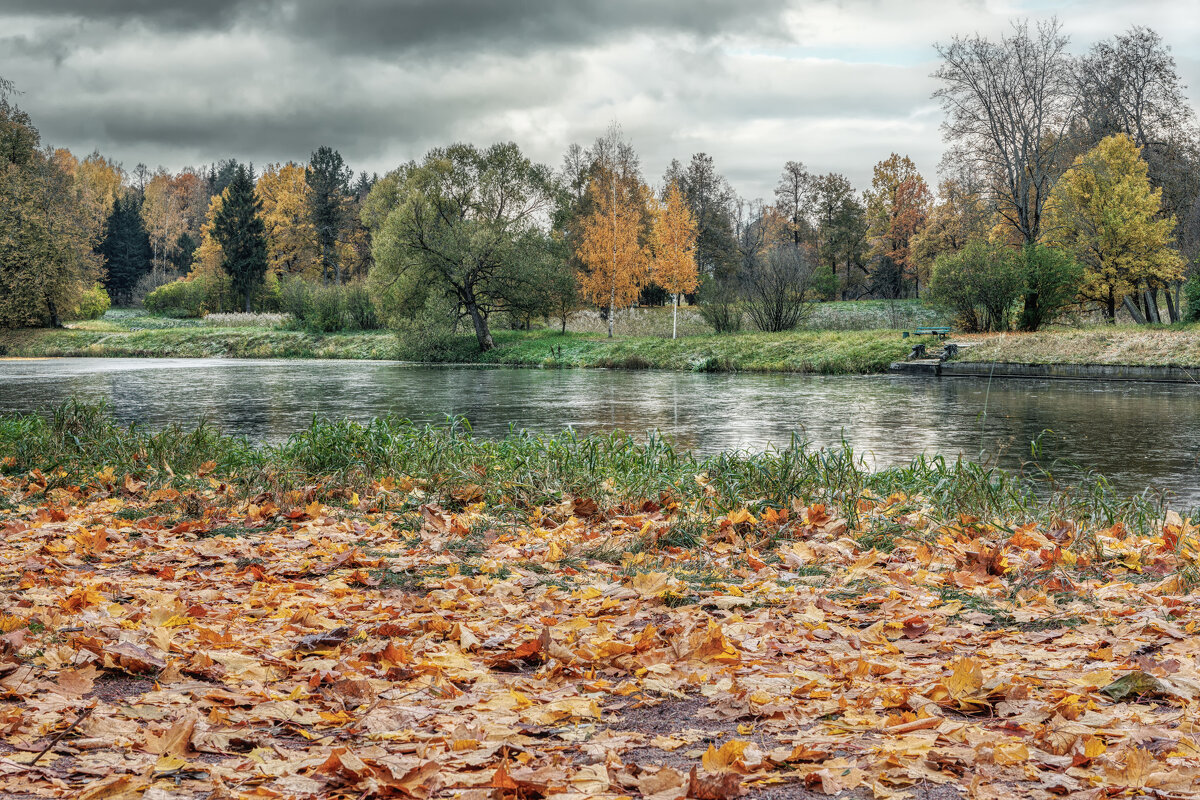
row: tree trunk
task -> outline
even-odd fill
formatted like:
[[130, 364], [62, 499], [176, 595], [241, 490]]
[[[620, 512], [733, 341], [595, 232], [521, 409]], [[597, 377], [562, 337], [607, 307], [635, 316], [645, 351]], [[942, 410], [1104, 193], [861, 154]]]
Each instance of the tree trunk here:
[[490, 332], [486, 318], [481, 314], [473, 299], [465, 302], [468, 313], [472, 320], [480, 349], [483, 353], [494, 348], [494, 342]]
[[613, 338], [614, 321], [615, 313], [615, 287], [610, 294], [610, 298], [608, 318], [608, 338]]
[[1115, 300], [1111, 291], [1106, 302], [1106, 315], [1108, 324], [1115, 324], [1115, 317], [1116, 313]]
[[567, 321], [567, 313], [564, 313], [561, 318], [562, 325], [561, 328], [561, 333], [564, 334], [566, 333]]
[[677, 338], [677, 323], [678, 301], [679, 297], [678, 293], [674, 293], [673, 312], [673, 329], [672, 338], [673, 340]]
[[1123, 300], [1123, 304], [1134, 320], [1136, 324], [1142, 325], [1146, 324], [1146, 320], [1138, 307], [1138, 304], [1133, 301], [1129, 295], [1126, 295]]
[[1147, 317], [1149, 321], [1157, 324], [1161, 324], [1161, 315], [1158, 306], [1157, 299], [1158, 289], [1146, 290], [1143, 294], [1145, 299], [1147, 310]]
[[1025, 295], [1024, 300], [1024, 306], [1021, 319], [1021, 327], [1027, 331], [1034, 331], [1038, 328], [1040, 319], [1039, 296], [1037, 292], [1030, 292]]
[[1179, 308], [1177, 300], [1177, 296], [1172, 293], [1172, 286], [1169, 285], [1164, 288], [1164, 292], [1166, 300], [1170, 322], [1173, 324], [1180, 322]]

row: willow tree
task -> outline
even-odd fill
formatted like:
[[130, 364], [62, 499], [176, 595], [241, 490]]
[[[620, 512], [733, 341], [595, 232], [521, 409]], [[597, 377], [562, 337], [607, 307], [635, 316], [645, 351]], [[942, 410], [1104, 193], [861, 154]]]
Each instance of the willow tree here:
[[647, 191], [643, 183], [621, 179], [609, 170], [602, 170], [592, 181], [590, 187], [593, 209], [583, 222], [583, 234], [577, 254], [584, 266], [579, 275], [580, 291], [587, 299], [608, 309], [608, 337], [612, 337], [616, 309], [631, 306], [648, 280], [649, 253], [642, 243], [643, 213]]
[[672, 183], [667, 191], [664, 203], [656, 215], [651, 233], [652, 263], [652, 280], [672, 295], [673, 318], [672, 339], [677, 338], [677, 314], [680, 294], [694, 291], [698, 285], [696, 257], [697, 223], [676, 183]]
[[[1147, 165], [1133, 141], [1123, 133], [1103, 139], [1097, 146], [1077, 159], [1056, 185], [1047, 205], [1047, 240], [1071, 253], [1084, 269], [1083, 284], [1079, 291], [1081, 298], [1102, 305], [1109, 322], [1115, 321], [1117, 306], [1123, 305], [1137, 323], [1161, 321], [1152, 298], [1157, 289], [1181, 278], [1184, 260], [1171, 245], [1175, 219], [1160, 215], [1162, 190], [1150, 187]], [[1139, 308], [1139, 300], [1144, 298], [1146, 314]]]
[[494, 347], [488, 315], [516, 308], [528, 294], [541, 291], [542, 270], [528, 267], [545, 261], [550, 214], [559, 188], [550, 169], [525, 157], [515, 143], [502, 143], [480, 150], [466, 143], [431, 150], [420, 164], [408, 164], [376, 183], [364, 204], [363, 221], [372, 229], [374, 260], [372, 281], [386, 297], [396, 296], [391, 290], [397, 283], [427, 291], [439, 291], [455, 299], [472, 323], [481, 351]]

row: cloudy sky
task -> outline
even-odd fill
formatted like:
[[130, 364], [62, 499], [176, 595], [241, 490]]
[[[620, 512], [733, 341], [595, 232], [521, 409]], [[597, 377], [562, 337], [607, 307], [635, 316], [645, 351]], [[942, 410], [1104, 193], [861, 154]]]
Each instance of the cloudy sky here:
[[768, 196], [785, 160], [800, 160], [816, 171], [843, 171], [861, 188], [869, 182], [872, 164], [894, 151], [910, 154], [931, 179], [941, 154], [940, 109], [931, 99], [934, 44], [958, 33], [1000, 34], [1014, 18], [1060, 16], [1077, 52], [1136, 23], [1157, 29], [1171, 45], [1195, 107], [1200, 105], [1200, 0], [541, 0], [0, 0], [0, 75], [15, 81], [46, 141], [82, 154], [97, 148], [130, 168], [140, 161], [173, 169], [232, 156], [257, 163], [304, 159], [321, 143], [338, 148], [354, 168], [383, 172], [435, 145], [460, 140], [481, 144], [512, 138], [533, 158], [557, 165], [569, 142], [588, 143], [616, 120], [641, 153], [647, 178], [657, 182], [669, 160], [705, 150], [741, 194]]

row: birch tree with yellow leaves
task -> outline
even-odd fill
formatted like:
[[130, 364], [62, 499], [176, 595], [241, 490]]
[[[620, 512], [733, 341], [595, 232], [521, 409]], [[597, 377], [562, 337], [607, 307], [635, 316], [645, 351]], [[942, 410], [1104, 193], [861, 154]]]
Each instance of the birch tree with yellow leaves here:
[[650, 253], [641, 242], [643, 215], [648, 189], [638, 181], [623, 180], [611, 170], [602, 169], [592, 181], [589, 190], [592, 196], [593, 210], [583, 221], [583, 234], [577, 254], [585, 268], [578, 274], [581, 293], [591, 301], [608, 309], [608, 336], [612, 338], [615, 310], [633, 305], [649, 276]]
[[696, 256], [697, 223], [676, 183], [672, 182], [669, 187], [663, 204], [656, 211], [651, 236], [652, 261], [651, 270], [653, 281], [672, 295], [673, 302], [672, 339], [677, 338], [677, 316], [680, 294], [694, 291], [698, 287]]

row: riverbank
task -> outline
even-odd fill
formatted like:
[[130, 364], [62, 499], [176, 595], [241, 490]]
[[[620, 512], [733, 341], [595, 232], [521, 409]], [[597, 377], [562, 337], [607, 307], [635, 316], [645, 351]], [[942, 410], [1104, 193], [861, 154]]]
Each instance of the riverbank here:
[[885, 372], [889, 363], [903, 357], [910, 349], [897, 331], [798, 331], [776, 334], [752, 333], [691, 336], [674, 340], [655, 337], [606, 338], [600, 335], [496, 331], [496, 349], [481, 354], [472, 335], [441, 339], [427, 350], [418, 343], [407, 343], [388, 332], [321, 334], [265, 328], [188, 328], [152, 330], [25, 330], [0, 333], [0, 347], [6, 357], [299, 358], [397, 360], [556, 368], [606, 368], [856, 374]]
[[[105, 320], [65, 330], [25, 330], [0, 332], [0, 356], [14, 358], [75, 357], [121, 357], [290, 359], [363, 359], [549, 368], [609, 368], [725, 372], [867, 374], [887, 372], [891, 364], [905, 360], [915, 339], [904, 339], [897, 330], [803, 330], [774, 334], [754, 332], [691, 335], [674, 340], [658, 336], [626, 336], [609, 339], [600, 333], [560, 333], [551, 330], [494, 332], [496, 348], [481, 354], [472, 335], [403, 339], [388, 331], [324, 334], [270, 327], [210, 327], [197, 324], [141, 329]], [[981, 365], [997, 364], [1012, 368], [1012, 376], [1185, 381], [1200, 370], [1200, 325], [1180, 327], [1109, 326], [1078, 329], [1063, 328], [1033, 333], [955, 335], [952, 340], [966, 346], [943, 369], [961, 374], [977, 374]]]
[[77, 792], [209, 794], [248, 780], [259, 794], [380, 794], [411, 797], [486, 791], [726, 800], [791, 786], [856, 798], [941, 785], [950, 793], [985, 787], [994, 798], [1105, 790], [1114, 795], [1152, 786], [1173, 797], [1194, 794], [1200, 767], [1188, 721], [1198, 682], [1186, 632], [1200, 624], [1194, 590], [1197, 527], [1138, 498], [1116, 498], [1099, 482], [1037, 501], [1018, 478], [973, 465], [923, 461], [904, 469], [868, 472], [844, 452], [795, 450], [698, 458], [659, 442], [568, 435], [480, 440], [457, 428], [419, 428], [397, 420], [316, 423], [278, 447], [176, 427], [157, 433], [115, 427], [101, 408], [71, 404], [49, 416], [0, 417], [0, 620], [8, 680], [0, 789], [37, 797]]
[[1200, 325], [1177, 326], [1173, 327], [1121, 325], [1088, 327], [1080, 329], [1060, 328], [1032, 333], [1014, 333], [956, 336], [954, 340], [972, 345], [962, 350], [956, 360], [963, 362], [994, 362], [1028, 364], [1078, 364], [1200, 368]]

